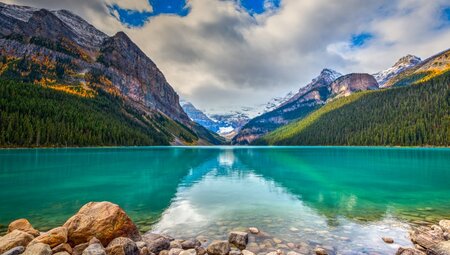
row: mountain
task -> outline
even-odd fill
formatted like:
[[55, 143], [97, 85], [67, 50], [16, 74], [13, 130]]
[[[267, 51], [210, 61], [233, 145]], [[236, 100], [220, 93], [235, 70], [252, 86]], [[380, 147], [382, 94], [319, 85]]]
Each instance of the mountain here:
[[328, 100], [331, 93], [330, 84], [336, 79], [341, 76], [341, 74], [330, 69], [323, 69], [318, 77], [312, 80], [312, 82], [302, 88], [292, 97], [281, 104], [275, 109], [250, 120], [239, 132], [233, 139], [233, 144], [247, 144], [267, 133], [274, 130], [279, 127], [287, 124], [299, 118], [301, 118], [323, 105]]
[[386, 89], [362, 91], [346, 97], [336, 98], [304, 118], [282, 127], [257, 140], [254, 144], [287, 145], [378, 145], [401, 146], [450, 146], [450, 49], [429, 58], [414, 67], [406, 69], [390, 79], [386, 84]]
[[422, 61], [419, 57], [412, 55], [408, 55], [401, 58], [391, 67], [385, 70], [379, 72], [373, 75], [377, 81], [380, 86], [380, 87], [384, 87], [385, 84], [392, 78], [402, 72], [417, 65]]
[[231, 112], [227, 114], [214, 114], [209, 117], [203, 112], [195, 107], [192, 103], [185, 101], [181, 101], [181, 106], [191, 119], [191, 120], [220, 135], [226, 138], [232, 138], [239, 129], [249, 120], [248, 116], [244, 113], [238, 112]]
[[390, 79], [386, 83], [384, 87], [399, 87], [412, 84], [416, 84], [421, 82], [426, 81], [432, 78], [440, 75], [446, 72], [450, 67], [450, 49], [444, 51], [430, 57], [424, 60], [418, 64], [413, 67], [406, 69]]
[[219, 124], [211, 119], [203, 112], [195, 107], [192, 103], [185, 101], [181, 101], [180, 103], [183, 109], [187, 114], [191, 120], [214, 132], [217, 133], [220, 129], [220, 128]]
[[287, 93], [284, 97], [275, 97], [270, 100], [264, 105], [262, 114], [263, 113], [266, 113], [274, 110], [282, 104], [283, 104], [290, 100], [296, 93], [291, 91], [292, 92]]
[[[167, 142], [174, 144], [198, 144], [221, 143], [222, 139], [211, 133], [202, 138], [200, 134], [207, 134], [205, 129], [191, 121], [180, 105], [178, 95], [166, 80], [163, 74], [152, 60], [143, 53], [124, 32], [120, 32], [110, 37], [100, 31], [79, 17], [65, 10], [55, 11], [0, 3], [0, 55], [1, 59], [0, 78], [4, 80], [14, 80], [18, 82], [32, 83], [46, 88], [76, 96], [83, 102], [90, 99], [94, 101], [106, 93], [112, 96], [113, 103], [121, 106], [118, 110], [123, 112], [131, 121], [138, 122], [143, 118], [148, 121], [147, 126], [171, 122], [170, 126], [159, 125], [152, 127], [159, 131], [151, 134], [156, 136], [160, 133], [165, 133], [168, 137]], [[192, 135], [185, 135], [185, 130]], [[158, 137], [151, 137], [156, 142]]]

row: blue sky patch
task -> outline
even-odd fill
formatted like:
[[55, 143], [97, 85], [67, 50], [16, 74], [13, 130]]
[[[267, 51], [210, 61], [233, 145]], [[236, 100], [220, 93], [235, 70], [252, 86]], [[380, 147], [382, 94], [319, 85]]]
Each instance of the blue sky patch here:
[[141, 12], [133, 10], [129, 10], [121, 8], [117, 5], [108, 6], [111, 14], [115, 14], [113, 13], [116, 12], [121, 23], [133, 27], [140, 27], [144, 25], [151, 17], [156, 16], [163, 14], [167, 14], [176, 15], [183, 17], [189, 14], [190, 9], [187, 5], [186, 0], [149, 0], [149, 2], [153, 8], [153, 12]]
[[450, 6], [445, 8], [444, 8], [442, 12], [442, 15], [445, 21], [450, 22]]
[[268, 10], [268, 8], [272, 9], [276, 9], [280, 7], [280, 4], [281, 0], [237, 0], [240, 5], [251, 15], [264, 13], [264, 12]]
[[351, 46], [354, 47], [362, 47], [368, 41], [373, 38], [373, 35], [369, 33], [363, 32], [365, 33], [363, 33], [352, 35], [351, 42]]

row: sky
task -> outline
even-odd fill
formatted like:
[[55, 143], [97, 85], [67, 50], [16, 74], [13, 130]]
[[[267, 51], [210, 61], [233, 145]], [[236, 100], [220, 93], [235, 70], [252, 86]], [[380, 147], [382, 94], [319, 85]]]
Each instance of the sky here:
[[238, 0], [23, 0], [0, 0], [4, 2], [53, 9], [67, 9], [82, 17], [107, 34], [111, 35], [123, 30], [158, 66], [181, 97], [208, 113], [222, 113], [243, 108], [258, 109], [273, 97], [281, 97], [306, 85], [325, 68], [330, 68], [342, 73], [363, 72], [374, 73], [389, 67], [404, 55], [411, 54], [426, 58], [450, 47], [450, 2], [445, 0]]

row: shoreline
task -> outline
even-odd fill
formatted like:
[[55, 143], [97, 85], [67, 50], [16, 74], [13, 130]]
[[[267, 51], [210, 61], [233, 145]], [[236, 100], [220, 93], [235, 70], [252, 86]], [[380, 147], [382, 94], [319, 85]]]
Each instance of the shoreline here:
[[[296, 242], [287, 242], [267, 233], [262, 229], [250, 226], [245, 229], [228, 232], [226, 240], [213, 240], [206, 236], [199, 236], [187, 239], [178, 239], [162, 234], [149, 232], [141, 233], [135, 224], [119, 206], [108, 202], [90, 202], [82, 207], [76, 214], [68, 219], [62, 226], [54, 228], [46, 232], [39, 232], [25, 219], [15, 220], [9, 224], [7, 233], [0, 238], [0, 255], [16, 255], [20, 254], [29, 255], [37, 254], [44, 255], [154, 255], [285, 255], [315, 254], [320, 255], [345, 254], [360, 254], [364, 247], [352, 249], [345, 251], [337, 251], [334, 247], [300, 240]], [[444, 255], [450, 255], [450, 219], [442, 219], [437, 225], [433, 224], [411, 227], [409, 237], [414, 247], [399, 247], [395, 255], [423, 255], [427, 254]], [[395, 236], [379, 236], [387, 246], [395, 243]], [[369, 254], [378, 254], [372, 253], [368, 249]], [[295, 231], [303, 231], [299, 229]]]

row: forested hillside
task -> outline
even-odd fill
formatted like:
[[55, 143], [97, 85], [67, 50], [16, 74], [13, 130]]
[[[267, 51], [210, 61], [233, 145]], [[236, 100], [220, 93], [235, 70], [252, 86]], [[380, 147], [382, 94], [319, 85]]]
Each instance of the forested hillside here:
[[376, 91], [359, 92], [346, 98], [334, 100], [305, 118], [278, 129], [255, 142], [255, 144], [284, 145], [369, 145], [408, 146], [450, 146], [450, 71], [436, 77], [408, 86]]
[[174, 139], [172, 133], [182, 137], [187, 143], [195, 141], [199, 138], [188, 129], [161, 114], [156, 112], [153, 116], [147, 116], [139, 113], [134, 109], [130, 107], [120, 98], [97, 89], [95, 97], [84, 97], [33, 84], [24, 83], [10, 80], [0, 80], [0, 147], [79, 146], [152, 145], [167, 145]]

